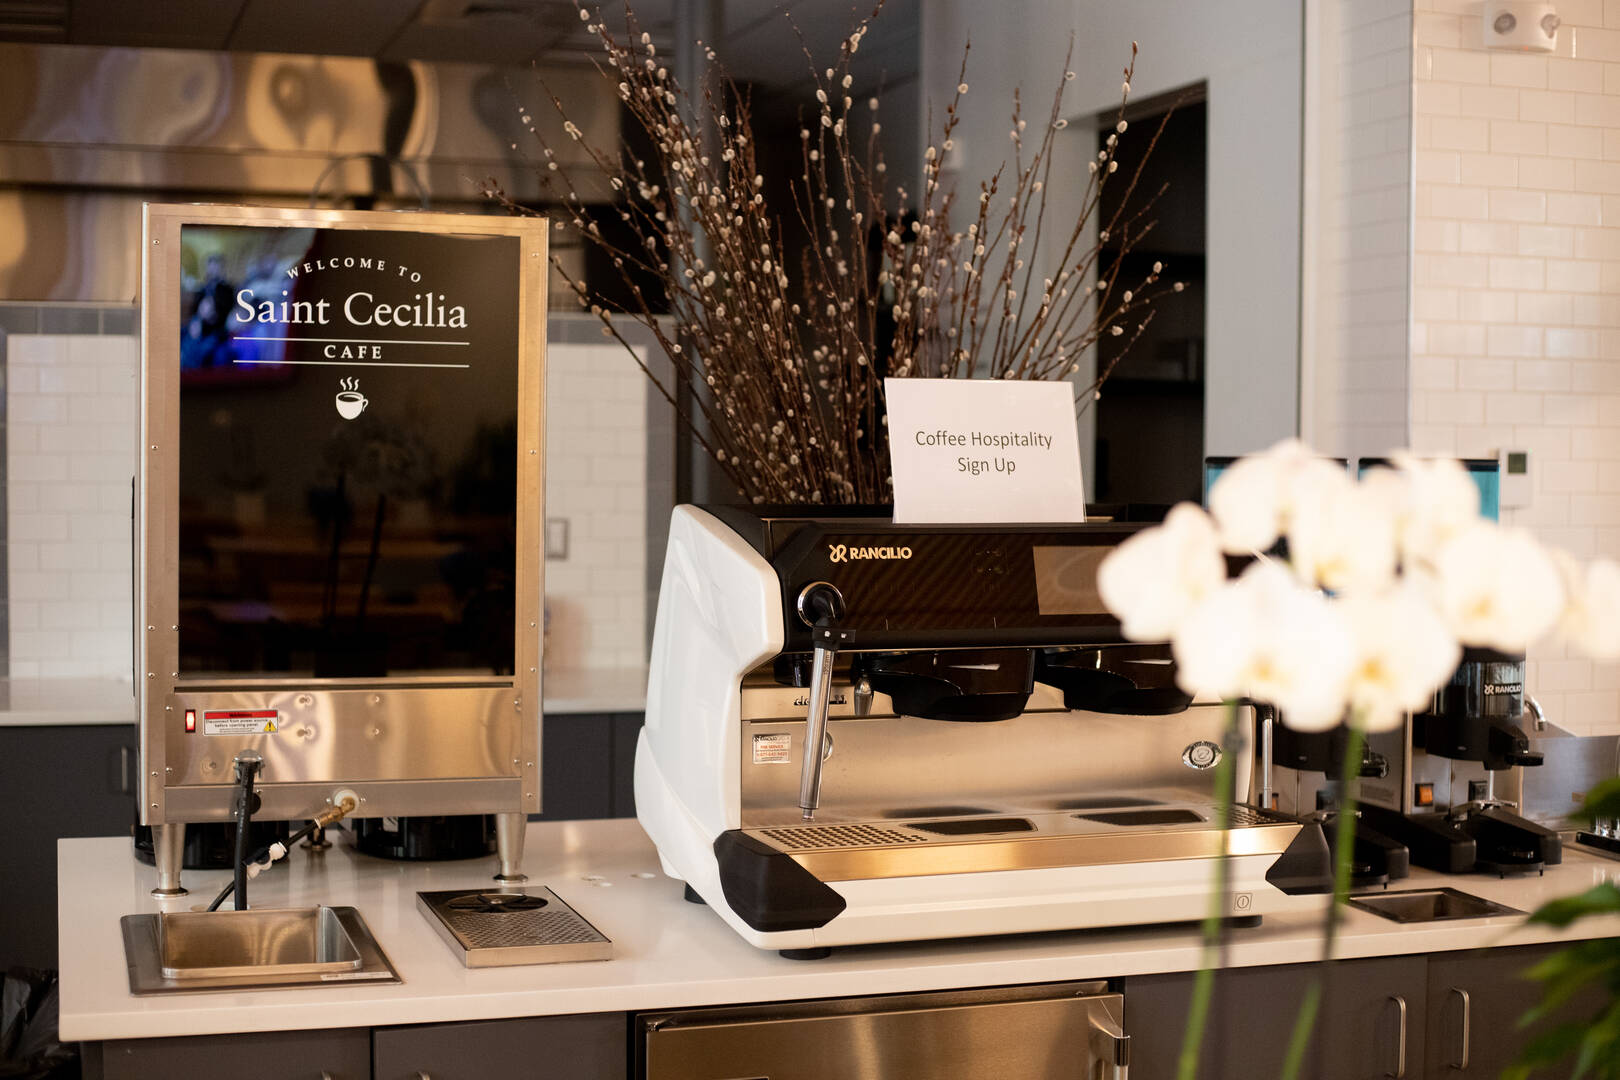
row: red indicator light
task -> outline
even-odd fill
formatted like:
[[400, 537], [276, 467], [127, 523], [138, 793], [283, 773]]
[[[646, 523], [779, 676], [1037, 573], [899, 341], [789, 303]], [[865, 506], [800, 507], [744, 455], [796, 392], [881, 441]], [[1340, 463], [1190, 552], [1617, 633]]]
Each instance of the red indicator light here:
[[186, 709], [184, 715], [184, 727], [186, 732], [190, 733], [194, 733], [196, 729], [196, 709]]

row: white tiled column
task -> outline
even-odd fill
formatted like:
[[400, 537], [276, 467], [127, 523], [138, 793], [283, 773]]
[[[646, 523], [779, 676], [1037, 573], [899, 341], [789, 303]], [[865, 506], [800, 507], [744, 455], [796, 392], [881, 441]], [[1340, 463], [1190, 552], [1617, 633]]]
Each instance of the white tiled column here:
[[10, 590], [10, 674], [16, 678], [65, 677], [127, 680], [131, 679], [131, 497], [138, 409], [138, 344], [132, 336], [16, 335], [7, 336], [7, 553]]
[[[1420, 452], [1493, 457], [1500, 448], [1531, 452], [1532, 502], [1503, 516], [1580, 556], [1620, 556], [1620, 1], [1559, 0], [1561, 26], [1556, 54], [1525, 54], [1484, 50], [1480, 5], [1469, 0], [1417, 0], [1414, 27], [1414, 122], [1416, 186], [1411, 386], [1412, 442]], [[1552, 648], [1534, 652], [1526, 682], [1557, 722], [1580, 732], [1620, 733], [1620, 665], [1595, 665]]]

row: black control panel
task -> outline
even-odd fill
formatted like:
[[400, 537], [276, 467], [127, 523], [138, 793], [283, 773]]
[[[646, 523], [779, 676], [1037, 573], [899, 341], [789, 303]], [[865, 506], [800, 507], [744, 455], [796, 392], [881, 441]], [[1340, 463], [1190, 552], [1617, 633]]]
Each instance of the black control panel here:
[[820, 581], [834, 585], [845, 605], [837, 626], [851, 635], [846, 647], [862, 650], [1006, 645], [1015, 646], [1112, 643], [1120, 641], [1118, 620], [1107, 612], [1096, 592], [1096, 569], [1104, 556], [1140, 526], [1116, 523], [1018, 526], [897, 526], [879, 517], [769, 517], [729, 509], [713, 511], [761, 552], [775, 569], [782, 588], [786, 652], [810, 649], [809, 629], [797, 615], [798, 596], [807, 586]]

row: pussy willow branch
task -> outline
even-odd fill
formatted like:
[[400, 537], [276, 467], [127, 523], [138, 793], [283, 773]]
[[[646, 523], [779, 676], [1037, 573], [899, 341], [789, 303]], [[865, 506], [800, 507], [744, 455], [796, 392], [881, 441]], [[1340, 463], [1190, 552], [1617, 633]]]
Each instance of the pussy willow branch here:
[[[643, 158], [626, 141], [608, 148], [592, 141], [548, 88], [546, 96], [579, 154], [559, 154], [524, 109], [523, 121], [541, 148], [539, 179], [560, 210], [555, 222], [605, 254], [629, 303], [628, 318], [647, 327], [672, 364], [673, 378], [663, 379], [638, 357], [636, 362], [742, 494], [753, 502], [884, 502], [890, 497], [882, 382], [883, 375], [1059, 379], [1077, 373], [1081, 356], [1106, 335], [1131, 345], [1145, 329], [1154, 302], [1168, 289], [1159, 266], [1128, 285], [1120, 280], [1125, 254], [1148, 233], [1157, 196], [1118, 211], [1093, 231], [1105, 188], [1121, 170], [1117, 155], [1136, 54], [1134, 42], [1114, 129], [1089, 165], [1079, 215], [1054, 246], [1053, 276], [1038, 280], [1056, 135], [1068, 125], [1062, 114], [1072, 45], [1033, 153], [1026, 160], [1021, 95], [1015, 95], [1012, 118], [1013, 161], [978, 184], [973, 219], [964, 232], [950, 226], [956, 195], [939, 177], [961, 121], [969, 51], [964, 48], [958, 86], [924, 155], [918, 192], [890, 184], [881, 148], [877, 97], [865, 101], [871, 127], [859, 138], [851, 62], [883, 4], [880, 0], [841, 43], [834, 64], [820, 69], [805, 47], [815, 99], [800, 126], [801, 160], [789, 217], [805, 234], [802, 256], [790, 273], [783, 219], [767, 202], [748, 99], [707, 48], [707, 69], [693, 92], [678, 84], [628, 9], [622, 36], [583, 6], [579, 13], [601, 48], [597, 68], [616, 84], [625, 117], [651, 144]], [[554, 256], [559, 274], [610, 337], [629, 348], [603, 291], [576, 277]], [[610, 185], [612, 202], [587, 205], [575, 170], [586, 166]], [[1115, 356], [1076, 400], [1084, 410], [1119, 360]], [[515, 212], [528, 212], [490, 180], [485, 194]], [[1124, 179], [1128, 202], [1143, 174], [1146, 153]], [[624, 240], [605, 235], [600, 223], [616, 213]]]

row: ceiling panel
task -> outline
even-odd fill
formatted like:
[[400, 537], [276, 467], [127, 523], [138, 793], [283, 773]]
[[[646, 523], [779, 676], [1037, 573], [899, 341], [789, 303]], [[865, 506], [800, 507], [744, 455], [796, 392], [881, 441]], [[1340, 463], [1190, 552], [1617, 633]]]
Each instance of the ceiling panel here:
[[0, 0], [0, 39], [44, 43], [65, 41], [67, 30], [67, 0]]
[[[601, 54], [571, 0], [265, 0], [0, 0], [0, 40], [59, 41], [89, 45], [184, 48], [373, 57], [390, 60], [457, 61], [494, 65], [580, 63]], [[835, 62], [840, 44], [860, 13], [869, 11], [867, 0], [708, 0], [723, 24], [716, 49], [732, 77], [768, 90], [804, 86], [808, 68], [795, 23], [820, 67]], [[853, 64], [860, 91], [883, 80], [891, 85], [917, 72], [920, 0], [889, 0]], [[671, 54], [678, 0], [632, 0], [639, 30], [647, 31], [663, 57]], [[624, 27], [625, 0], [603, 0], [588, 9], [618, 31]]]
[[97, 45], [215, 49], [224, 49], [232, 28], [246, 0], [164, 0], [160, 3], [125, 0], [71, 0], [69, 8], [69, 41], [76, 44]]
[[248, 0], [226, 47], [235, 50], [292, 53], [309, 53], [377, 57], [422, 4], [420, 0], [343, 0], [340, 13], [331, 0]]

